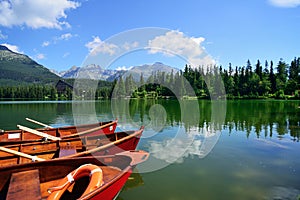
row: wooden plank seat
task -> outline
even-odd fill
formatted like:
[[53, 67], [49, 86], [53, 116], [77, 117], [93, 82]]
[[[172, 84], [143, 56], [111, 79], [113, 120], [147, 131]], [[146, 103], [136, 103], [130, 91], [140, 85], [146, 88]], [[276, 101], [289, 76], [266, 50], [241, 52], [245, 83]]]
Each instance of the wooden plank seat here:
[[77, 148], [72, 146], [70, 147], [63, 147], [63, 148], [61, 147], [59, 151], [59, 156], [60, 158], [65, 156], [69, 156], [77, 153], [76, 149]]
[[30, 200], [41, 199], [40, 181], [39, 176], [39, 172], [36, 168], [35, 170], [13, 173], [10, 179], [10, 182], [6, 199], [9, 200], [17, 200], [15, 199]]

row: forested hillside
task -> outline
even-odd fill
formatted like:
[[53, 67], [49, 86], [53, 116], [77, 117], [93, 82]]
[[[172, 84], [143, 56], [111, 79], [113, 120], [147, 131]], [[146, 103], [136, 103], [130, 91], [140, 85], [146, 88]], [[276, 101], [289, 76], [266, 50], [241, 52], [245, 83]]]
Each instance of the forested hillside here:
[[0, 45], [0, 86], [14, 86], [18, 85], [37, 84], [55, 84], [59, 79], [59, 77], [51, 72], [50, 70], [39, 64], [30, 58], [26, 55], [17, 53], [10, 50], [6, 47]]

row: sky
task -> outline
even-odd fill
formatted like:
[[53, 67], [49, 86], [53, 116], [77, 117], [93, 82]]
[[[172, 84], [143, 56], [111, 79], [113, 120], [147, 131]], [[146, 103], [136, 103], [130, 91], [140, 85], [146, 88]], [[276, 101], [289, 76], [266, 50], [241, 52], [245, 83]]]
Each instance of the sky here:
[[200, 65], [209, 63], [222, 65], [226, 68], [230, 62], [234, 66], [245, 66], [248, 58], [254, 66], [258, 59], [263, 63], [267, 60], [277, 63], [281, 58], [288, 63], [295, 57], [300, 57], [300, 0], [206, 0], [189, 0], [185, 1], [177, 0], [126, 0], [57, 0], [53, 1], [45, 0], [0, 0], [0, 44], [5, 45], [14, 51], [25, 54], [44, 66], [57, 71], [67, 70], [73, 66], [82, 66], [96, 62], [106, 68], [128, 68], [132, 66], [161, 62], [179, 68], [183, 67], [187, 63], [194, 65]]

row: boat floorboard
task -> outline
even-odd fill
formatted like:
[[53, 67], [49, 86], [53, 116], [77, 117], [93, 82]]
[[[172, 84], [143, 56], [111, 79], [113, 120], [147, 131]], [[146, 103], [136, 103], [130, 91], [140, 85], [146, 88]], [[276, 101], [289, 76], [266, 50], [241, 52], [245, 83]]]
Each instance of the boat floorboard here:
[[39, 178], [39, 172], [36, 168], [35, 170], [25, 171], [23, 172], [13, 173], [11, 177], [7, 195], [6, 199], [9, 200], [21, 199], [24, 200], [32, 200], [41, 199], [40, 183]]

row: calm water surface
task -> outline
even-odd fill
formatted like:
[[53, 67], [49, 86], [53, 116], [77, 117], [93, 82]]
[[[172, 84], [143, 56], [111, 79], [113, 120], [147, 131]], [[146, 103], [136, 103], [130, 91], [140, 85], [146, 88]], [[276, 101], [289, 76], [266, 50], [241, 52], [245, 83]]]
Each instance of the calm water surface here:
[[199, 101], [199, 111], [193, 107], [196, 102], [186, 101], [180, 102], [173, 100], [135, 100], [119, 101], [103, 101], [74, 105], [70, 102], [0, 102], [0, 129], [16, 129], [16, 125], [20, 124], [36, 128], [38, 127], [26, 121], [26, 117], [32, 118], [54, 126], [70, 125], [78, 122], [78, 117], [85, 123], [95, 120], [104, 121], [119, 118], [118, 129], [135, 129], [144, 124], [146, 129], [140, 142], [138, 148], [151, 152], [151, 157], [148, 162], [137, 168], [138, 173], [133, 174], [119, 195], [118, 200], [153, 199], [175, 200], [214, 199], [298, 199], [300, 194], [300, 101], [228, 101], [217, 106], [209, 101]]

